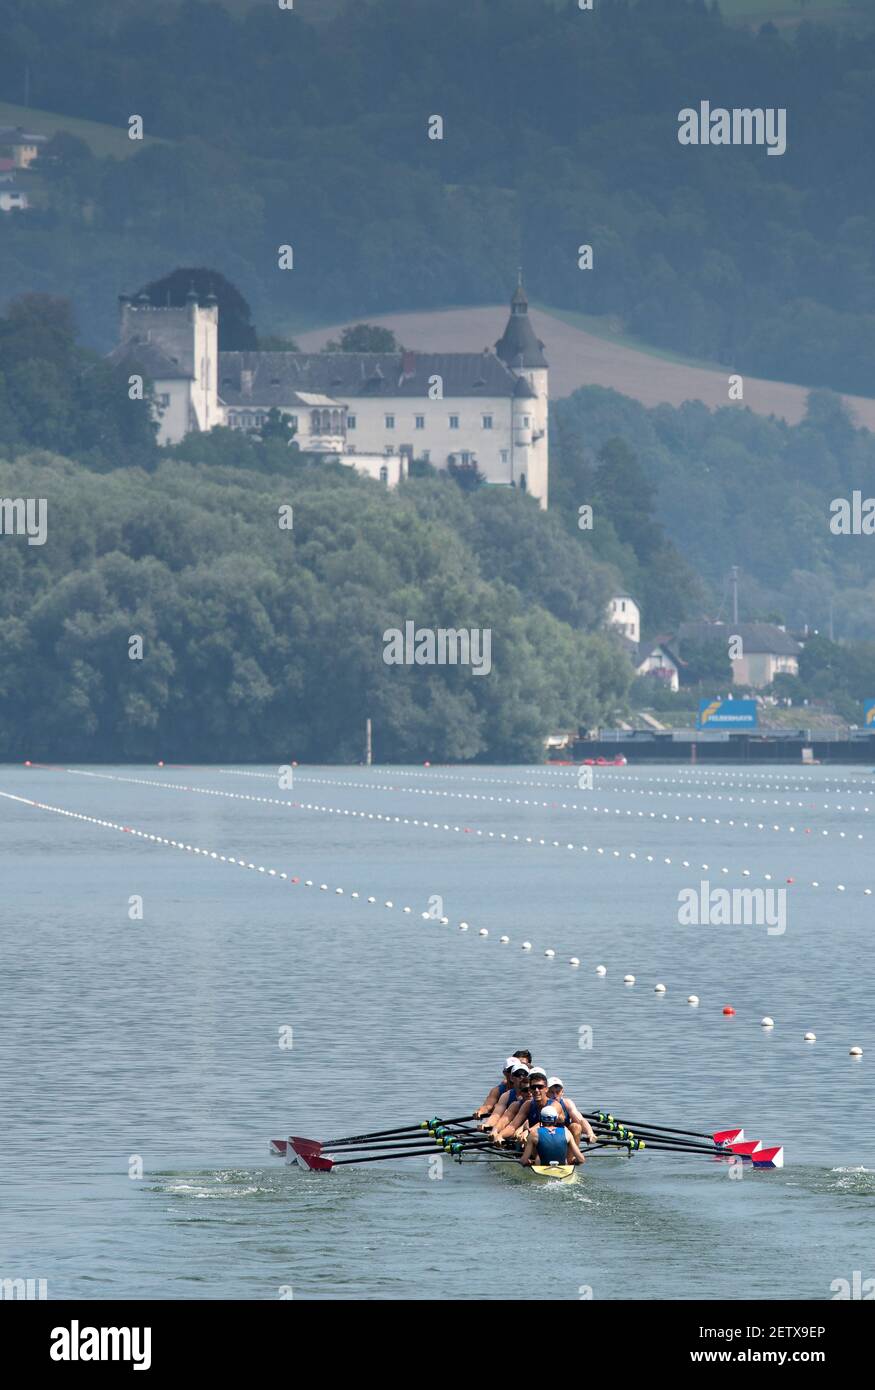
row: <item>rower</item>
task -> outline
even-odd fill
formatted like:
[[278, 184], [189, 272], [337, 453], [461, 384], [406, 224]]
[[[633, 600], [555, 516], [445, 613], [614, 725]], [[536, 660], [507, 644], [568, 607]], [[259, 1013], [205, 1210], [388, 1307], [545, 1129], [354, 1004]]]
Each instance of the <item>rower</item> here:
[[529, 1090], [514, 1106], [508, 1106], [506, 1117], [497, 1129], [496, 1137], [502, 1140], [515, 1138], [521, 1142], [525, 1140], [528, 1129], [538, 1124], [541, 1109], [547, 1102], [547, 1073], [538, 1068], [532, 1068], [528, 1075]]
[[555, 1076], [548, 1078], [547, 1082], [548, 1094], [548, 1104], [560, 1108], [564, 1118], [564, 1123], [574, 1137], [576, 1141], [580, 1141], [582, 1134], [588, 1144], [596, 1142], [596, 1136], [589, 1122], [571, 1099], [563, 1095], [564, 1089], [564, 1084], [560, 1078]]
[[[524, 1100], [529, 1101], [529, 1068], [518, 1062], [511, 1073], [512, 1087], [501, 1096], [489, 1117], [484, 1121], [482, 1128], [491, 1131], [494, 1137], [498, 1138], [499, 1134], [508, 1126], [513, 1114]], [[508, 1137], [513, 1134], [513, 1129], [508, 1129]]]
[[515, 1067], [519, 1066], [520, 1062], [517, 1056], [508, 1057], [503, 1068], [503, 1080], [492, 1087], [483, 1103], [474, 1113], [475, 1118], [482, 1118], [491, 1113], [502, 1096], [508, 1091], [512, 1089], [511, 1075]]
[[575, 1139], [561, 1123], [558, 1109], [551, 1105], [542, 1107], [539, 1124], [530, 1128], [520, 1163], [526, 1166], [537, 1164], [545, 1166], [575, 1164], [583, 1164], [584, 1158]]

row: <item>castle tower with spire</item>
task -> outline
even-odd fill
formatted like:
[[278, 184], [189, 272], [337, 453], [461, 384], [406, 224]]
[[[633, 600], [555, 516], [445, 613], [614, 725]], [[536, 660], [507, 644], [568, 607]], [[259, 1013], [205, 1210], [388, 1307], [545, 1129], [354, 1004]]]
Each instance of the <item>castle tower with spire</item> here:
[[518, 380], [514, 393], [511, 461], [512, 477], [515, 485], [532, 493], [543, 508], [547, 508], [549, 463], [548, 448], [548, 424], [549, 400], [548, 364], [544, 354], [544, 344], [536, 336], [528, 315], [528, 301], [520, 268], [517, 287], [512, 297], [510, 316], [502, 336], [496, 343], [496, 354]]

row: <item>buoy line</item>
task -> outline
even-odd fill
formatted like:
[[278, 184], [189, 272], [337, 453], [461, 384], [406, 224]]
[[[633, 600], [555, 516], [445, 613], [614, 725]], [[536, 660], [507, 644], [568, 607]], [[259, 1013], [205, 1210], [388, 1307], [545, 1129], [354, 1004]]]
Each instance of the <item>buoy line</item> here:
[[[830, 803], [815, 803], [764, 798], [746, 797], [698, 792], [669, 792], [647, 788], [637, 788], [627, 784], [614, 788], [598, 788], [604, 794], [614, 792], [631, 795], [664, 797], [671, 796], [692, 800], [703, 800], [762, 806], [786, 807], [793, 809], [852, 812], [856, 814], [871, 812], [871, 807]], [[503, 798], [484, 794], [447, 791], [441, 788], [409, 788], [424, 794], [506, 800], [521, 804], [561, 805], [565, 810], [570, 808], [563, 803], [529, 802], [513, 798]], [[355, 786], [361, 789], [384, 789], [401, 791], [408, 788], [389, 784], [377, 784], [368, 780], [346, 783], [335, 779], [319, 778], [298, 771], [297, 776], [300, 780]], [[219, 774], [258, 778], [275, 781], [277, 774], [226, 768], [208, 769]], [[548, 784], [532, 783], [507, 784], [543, 789], [550, 789]], [[576, 805], [570, 809], [588, 809], [584, 806]], [[570, 784], [568, 790], [582, 790]], [[484, 783], [493, 779], [473, 779]]]
[[[623, 851], [602, 846], [577, 845], [573, 843], [508, 832], [487, 831], [468, 826], [456, 825], [355, 809], [322, 805], [283, 798], [266, 797], [144, 778], [135, 778], [71, 768], [56, 768], [71, 775], [245, 801], [325, 814], [379, 822], [388, 826], [397, 824], [458, 834], [470, 834], [485, 840], [543, 848], [590, 853], [610, 859], [625, 860], [639, 864], [662, 864], [698, 871], [712, 871], [712, 866], [706, 863], [695, 865], [685, 859], [680, 860], [637, 851]], [[798, 885], [819, 889], [823, 886], [819, 879]], [[753, 877], [751, 869], [743, 868], [739, 873], [745, 878]], [[764, 873], [760, 876], [767, 882], [773, 882], [775, 874]], [[796, 875], [783, 878], [786, 884], [797, 884]], [[867, 886], [861, 890], [864, 896], [872, 896], [873, 888]], [[721, 866], [718, 872], [728, 876], [731, 871], [727, 866]], [[835, 891], [847, 892], [845, 884], [835, 884]]]
[[[457, 792], [438, 788], [402, 787], [388, 783], [363, 782], [350, 779], [328, 778], [298, 775], [295, 783], [335, 786], [361, 790], [452, 798], [514, 805], [540, 809], [558, 809], [583, 813], [602, 814], [715, 826], [764, 831], [797, 833], [796, 825], [787, 826], [703, 817], [673, 813], [636, 811], [626, 808], [622, 808], [504, 796], [492, 793]], [[853, 838], [855, 833], [835, 830], [820, 830], [815, 832], [823, 837]], [[253, 774], [275, 781], [274, 774]], [[864, 838], [862, 833], [856, 832], [856, 839], [861, 842]], [[814, 829], [805, 828], [803, 833], [814, 834]]]
[[[578, 774], [586, 766], [603, 781], [612, 781], [618, 789], [632, 790], [646, 782], [685, 787], [723, 787], [727, 790], [781, 791], [794, 793], [805, 792], [814, 795], [829, 793], [843, 794], [842, 786], [872, 790], [872, 783], [862, 779], [840, 785], [834, 780], [817, 786], [784, 784], [773, 782], [702, 782], [681, 777], [645, 776], [627, 771], [616, 773], [613, 765], [575, 764], [573, 770], [562, 768], [569, 789], [575, 785]], [[397, 769], [385, 763], [378, 769], [361, 768], [363, 772], [380, 770], [393, 776], [406, 777], [424, 777], [434, 780], [446, 780], [504, 786], [527, 786], [550, 790], [553, 784], [520, 777], [479, 777], [437, 772], [430, 768], [416, 769]], [[262, 776], [266, 774], [246, 770], [222, 769], [243, 776]]]
[[[212, 861], [258, 873], [285, 883], [292, 887], [318, 888], [322, 892], [332, 892], [332, 886], [283, 871], [240, 857], [227, 855], [185, 841], [144, 831], [132, 826], [74, 811], [0, 790], [3, 799], [79, 821], [85, 824], [127, 835], [168, 848], [173, 848]], [[398, 906], [393, 899], [384, 899], [381, 905], [375, 894], [362, 896], [358, 890], [350, 891], [340, 886], [333, 886], [333, 895], [364, 901], [369, 906], [381, 906], [385, 910], [412, 917], [415, 911], [410, 905]], [[99, 774], [73, 769], [63, 770], [118, 781], [130, 780], [107, 774]], [[661, 981], [652, 988], [662, 1002], [669, 991]], [[420, 918], [449, 926], [448, 917], [437, 919], [422, 911]], [[636, 975], [628, 973], [623, 976], [623, 985], [629, 990], [636, 982]], [[686, 1001], [688, 1006], [699, 1007], [702, 1001], [698, 995], [688, 995]], [[863, 1056], [863, 1048], [852, 1044], [848, 1054], [856, 1059]], [[608, 968], [600, 964], [595, 967], [595, 975], [603, 979], [608, 973]], [[774, 1019], [764, 1018], [761, 1023], [763, 1031], [774, 1029]], [[556, 951], [548, 947], [542, 954], [546, 960], [555, 960]], [[736, 1011], [731, 1005], [723, 1005], [722, 1014], [735, 1017]], [[573, 970], [580, 967], [580, 959], [572, 956], [567, 963]], [[459, 921], [458, 931], [468, 933], [471, 925], [466, 921]], [[521, 950], [528, 955], [532, 950], [532, 942], [522, 941]], [[809, 1031], [804, 1034], [803, 1041], [810, 1043], [816, 1041], [816, 1035]], [[479, 939], [489, 939], [489, 929], [481, 928], [478, 933]], [[510, 936], [502, 935], [498, 942], [503, 945], [510, 944]], [[172, 785], [146, 782], [146, 785]]]

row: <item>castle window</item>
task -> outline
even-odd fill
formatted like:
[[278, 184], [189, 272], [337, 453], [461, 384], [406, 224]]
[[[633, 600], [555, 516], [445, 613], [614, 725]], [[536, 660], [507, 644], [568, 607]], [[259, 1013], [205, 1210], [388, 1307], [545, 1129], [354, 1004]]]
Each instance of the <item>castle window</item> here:
[[229, 428], [236, 428], [237, 424], [237, 413], [234, 411], [229, 411], [228, 416], [228, 424]]
[[491, 430], [493, 427], [493, 416], [490, 414], [485, 414], [482, 418], [482, 428], [485, 430]]
[[506, 449], [502, 449], [500, 452], [500, 459], [502, 464], [507, 464], [509, 459], [509, 451]]
[[382, 483], [388, 484], [388, 469], [386, 465], [380, 467], [379, 478]]
[[530, 416], [523, 416], [523, 427], [527, 429], [530, 427]]
[[424, 430], [425, 426], [425, 415], [416, 415], [415, 418], [415, 428], [418, 430]]
[[423, 462], [428, 463], [430, 462], [430, 450], [423, 450], [421, 454], [421, 458]]
[[395, 430], [395, 418], [394, 414], [385, 414], [385, 428], [388, 430]]
[[526, 475], [524, 473], [520, 475], [520, 487], [523, 492], [527, 491]]
[[459, 430], [459, 415], [449, 415], [449, 428], [452, 430]]
[[349, 414], [347, 417], [347, 429], [352, 430], [356, 429], [357, 425], [357, 419], [355, 414]]
[[158, 402], [161, 407], [167, 407], [170, 403], [170, 397], [169, 393], [159, 393], [158, 398]]
[[462, 451], [460, 455], [462, 466], [470, 466], [472, 462], [472, 454], [468, 451]]

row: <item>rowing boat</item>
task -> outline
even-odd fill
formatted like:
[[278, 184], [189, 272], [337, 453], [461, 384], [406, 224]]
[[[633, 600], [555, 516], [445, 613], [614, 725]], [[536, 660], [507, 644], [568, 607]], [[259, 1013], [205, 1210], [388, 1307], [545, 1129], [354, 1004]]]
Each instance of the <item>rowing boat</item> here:
[[[437, 1117], [415, 1123], [324, 1141], [294, 1135], [269, 1141], [271, 1153], [308, 1171], [328, 1173], [341, 1166], [437, 1155], [435, 1150], [456, 1162], [486, 1162], [494, 1166], [501, 1164], [526, 1179], [546, 1186], [576, 1180], [579, 1166], [567, 1164], [521, 1165], [518, 1151], [498, 1147], [479, 1127], [475, 1127], [469, 1114], [445, 1120]], [[745, 1140], [744, 1130], [738, 1127], [710, 1132], [651, 1124], [644, 1125], [616, 1119], [610, 1112], [597, 1111], [587, 1116], [596, 1132], [583, 1149], [584, 1155], [632, 1154], [640, 1150], [739, 1163], [746, 1160], [756, 1169], [783, 1168], [783, 1149], [779, 1146], [763, 1146], [759, 1140]]]

